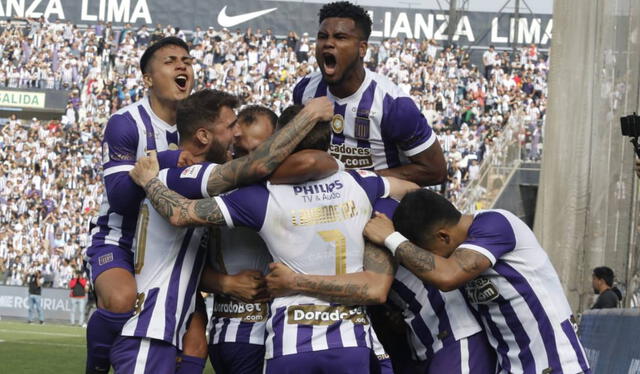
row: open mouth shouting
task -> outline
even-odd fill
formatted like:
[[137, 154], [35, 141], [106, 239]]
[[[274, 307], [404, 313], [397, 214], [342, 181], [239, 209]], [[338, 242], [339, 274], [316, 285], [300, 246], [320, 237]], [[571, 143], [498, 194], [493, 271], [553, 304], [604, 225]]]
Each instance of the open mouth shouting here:
[[323, 69], [326, 77], [333, 77], [336, 73], [337, 67], [337, 63], [336, 58], [333, 54], [328, 52], [324, 52], [322, 55], [323, 61]]
[[174, 78], [174, 80], [178, 88], [181, 92], [186, 92], [188, 88], [187, 86], [188, 80], [188, 78], [186, 74], [180, 74]]

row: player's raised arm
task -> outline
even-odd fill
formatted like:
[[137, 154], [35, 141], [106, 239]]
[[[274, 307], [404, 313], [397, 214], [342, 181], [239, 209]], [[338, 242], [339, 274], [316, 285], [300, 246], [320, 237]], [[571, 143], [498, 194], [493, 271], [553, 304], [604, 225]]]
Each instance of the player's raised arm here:
[[328, 276], [303, 274], [295, 272], [282, 263], [270, 263], [270, 272], [266, 277], [267, 287], [272, 297], [279, 297], [296, 294], [302, 294], [345, 305], [372, 305], [385, 303], [395, 272], [394, 262], [389, 253], [383, 249], [366, 241], [364, 253], [364, 271], [360, 272]]
[[155, 152], [150, 152], [150, 156], [142, 157], [136, 162], [135, 166], [129, 173], [132, 179], [145, 190], [147, 198], [150, 200], [156, 210], [170, 222], [174, 226], [204, 225], [211, 224], [221, 225], [225, 224], [225, 219], [215, 199], [211, 198], [195, 200], [191, 200], [184, 197], [166, 187], [157, 177], [159, 170], [158, 160]]
[[462, 248], [456, 249], [450, 257], [446, 258], [430, 252], [414, 244], [395, 231], [392, 221], [385, 214], [377, 213], [375, 217], [371, 219], [365, 228], [364, 234], [368, 239], [377, 244], [386, 246], [395, 256], [398, 261], [423, 281], [434, 285], [442, 291], [450, 291], [458, 288], [479, 275], [491, 266], [490, 259], [475, 251]]
[[271, 174], [280, 164], [296, 147], [318, 121], [327, 121], [331, 118], [333, 111], [333, 104], [325, 97], [320, 97], [309, 101], [301, 112], [287, 125], [258, 147], [250, 154], [219, 166], [210, 174], [207, 190], [210, 196], [216, 195], [241, 185], [251, 184], [260, 180]]

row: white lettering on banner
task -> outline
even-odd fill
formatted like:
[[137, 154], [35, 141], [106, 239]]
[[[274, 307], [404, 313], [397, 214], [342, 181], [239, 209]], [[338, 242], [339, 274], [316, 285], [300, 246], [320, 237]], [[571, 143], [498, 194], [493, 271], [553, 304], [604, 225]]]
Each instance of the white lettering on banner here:
[[[548, 44], [550, 39], [553, 25], [553, 20], [550, 18], [542, 34], [542, 20], [539, 18], [534, 18], [530, 19], [522, 17], [518, 19], [518, 29], [517, 42], [520, 44]], [[513, 42], [516, 37], [516, 19], [511, 18], [509, 24], [509, 36], [501, 36], [506, 33], [501, 33], [499, 21], [499, 17], [494, 17], [491, 22], [491, 43], [508, 43]]]
[[[409, 17], [406, 12], [399, 12], [393, 21], [391, 12], [385, 12], [384, 16], [383, 31], [376, 30], [372, 30], [371, 37], [397, 37], [401, 34], [408, 38], [421, 38], [441, 40], [447, 40], [448, 37], [446, 33], [448, 24], [448, 16], [444, 14], [436, 14], [430, 13], [426, 15], [426, 22], [424, 14], [419, 13], [415, 13], [412, 26]], [[462, 16], [458, 22], [453, 38], [455, 41], [459, 40], [460, 36], [464, 36], [469, 42], [475, 42], [475, 37], [468, 16]], [[373, 20], [375, 16], [374, 11], [367, 11]], [[437, 23], [438, 28], [434, 31], [434, 27]]]
[[[99, 0], [98, 7], [98, 14], [89, 14], [89, 8], [91, 3], [96, 4], [91, 0], [82, 0], [81, 9], [81, 21], [103, 21], [119, 23], [135, 23], [141, 18], [146, 24], [152, 24], [151, 14], [146, 0]], [[132, 1], [136, 1], [132, 11]]]
[[632, 359], [630, 363], [629, 369], [627, 374], [640, 374], [640, 359]]
[[25, 17], [36, 18], [44, 15], [45, 19], [55, 14], [60, 19], [65, 19], [64, 9], [63, 8], [60, 0], [49, 0], [46, 2], [46, 6], [44, 10], [44, 14], [40, 11], [42, 8], [41, 4], [43, 0], [32, 0], [27, 2], [27, 0], [5, 0], [0, 2], [0, 17]]

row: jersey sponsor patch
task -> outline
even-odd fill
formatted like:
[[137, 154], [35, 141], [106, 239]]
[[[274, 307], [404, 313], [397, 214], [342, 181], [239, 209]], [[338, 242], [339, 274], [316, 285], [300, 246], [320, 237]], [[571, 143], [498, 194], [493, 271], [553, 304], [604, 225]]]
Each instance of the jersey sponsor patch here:
[[213, 310], [213, 316], [220, 318], [236, 318], [246, 322], [254, 323], [257, 322], [263, 322], [267, 320], [268, 310], [268, 305], [264, 303], [245, 303], [236, 301], [224, 296], [216, 295]]
[[344, 163], [346, 169], [372, 168], [374, 166], [373, 162], [371, 149], [363, 147], [350, 146], [343, 143], [341, 144], [330, 144], [329, 153], [338, 160]]
[[202, 167], [202, 165], [193, 165], [183, 170], [180, 175], [180, 178], [189, 178], [193, 179], [197, 178], [199, 172]]
[[364, 308], [360, 306], [352, 307], [337, 305], [339, 306], [323, 305], [292, 305], [287, 308], [287, 324], [315, 325], [330, 325], [342, 321], [350, 321], [355, 324], [368, 325], [369, 321]]
[[479, 277], [465, 284], [465, 289], [469, 302], [473, 304], [485, 304], [497, 299], [500, 295], [497, 288], [488, 278], [484, 277]]

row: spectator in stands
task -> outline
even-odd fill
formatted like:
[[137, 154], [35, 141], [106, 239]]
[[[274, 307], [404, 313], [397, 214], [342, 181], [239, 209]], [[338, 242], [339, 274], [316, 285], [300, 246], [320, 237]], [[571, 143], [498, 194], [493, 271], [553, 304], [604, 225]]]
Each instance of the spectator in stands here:
[[78, 317], [78, 326], [84, 326], [85, 309], [87, 300], [87, 295], [89, 288], [87, 279], [83, 277], [83, 272], [80, 270], [76, 270], [74, 278], [69, 283], [71, 303], [70, 323], [74, 326], [76, 319], [76, 313]]
[[597, 267], [593, 269], [592, 280], [592, 284], [595, 294], [599, 295], [595, 303], [591, 309], [617, 308], [622, 296], [619, 290], [613, 286], [614, 277], [614, 273], [612, 269], [603, 265], [602, 267]]
[[43, 281], [40, 270], [35, 270], [27, 276], [26, 282], [28, 285], [28, 290], [29, 294], [28, 301], [29, 306], [28, 313], [28, 322], [30, 325], [33, 321], [36, 313], [37, 313], [40, 324], [44, 324], [44, 316], [41, 297], [41, 292]]

